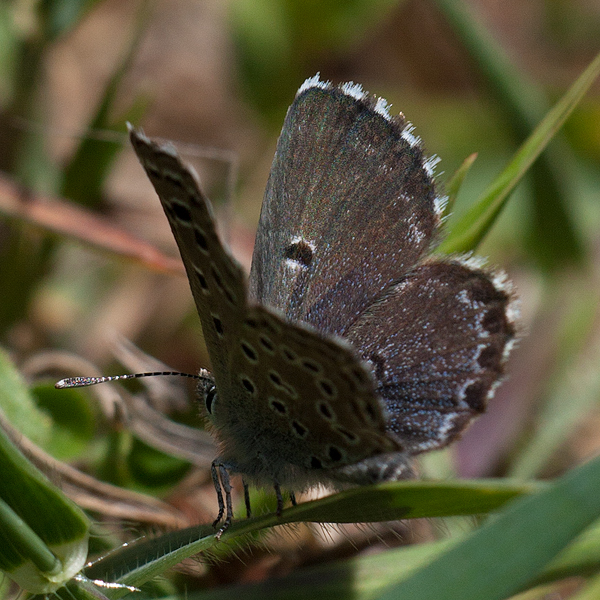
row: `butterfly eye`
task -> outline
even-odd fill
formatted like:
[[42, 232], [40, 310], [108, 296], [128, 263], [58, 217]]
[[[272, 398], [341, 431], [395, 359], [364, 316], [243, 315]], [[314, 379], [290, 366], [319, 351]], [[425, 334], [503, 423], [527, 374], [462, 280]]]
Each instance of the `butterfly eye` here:
[[217, 397], [217, 390], [215, 384], [211, 384], [205, 389], [204, 400], [206, 409], [209, 414], [212, 414], [212, 410], [214, 402]]

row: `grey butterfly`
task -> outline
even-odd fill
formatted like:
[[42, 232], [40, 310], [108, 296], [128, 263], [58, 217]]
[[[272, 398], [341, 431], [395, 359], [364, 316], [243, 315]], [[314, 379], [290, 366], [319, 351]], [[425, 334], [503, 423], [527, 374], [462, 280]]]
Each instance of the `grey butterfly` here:
[[187, 272], [211, 360], [212, 376], [203, 371], [199, 392], [221, 447], [212, 469], [220, 509], [216, 524], [226, 512], [224, 528], [232, 519], [229, 473], [242, 473], [245, 482], [276, 487], [279, 512], [283, 503], [280, 486], [296, 491], [321, 483], [339, 486], [397, 480], [405, 476], [412, 455], [442, 447], [454, 440], [485, 407], [502, 375], [503, 367], [515, 337], [515, 302], [509, 284], [503, 276], [490, 274], [474, 259], [431, 257], [431, 249], [438, 238], [444, 198], [436, 194], [433, 176], [434, 159], [427, 159], [404, 116], [390, 116], [386, 102], [366, 94], [358, 84], [331, 85], [315, 76], [302, 84], [285, 119], [265, 193], [249, 279], [218, 238], [211, 208], [191, 170], [184, 165], [173, 148], [155, 143], [133, 129], [130, 133], [132, 144], [160, 199], [178, 245]]

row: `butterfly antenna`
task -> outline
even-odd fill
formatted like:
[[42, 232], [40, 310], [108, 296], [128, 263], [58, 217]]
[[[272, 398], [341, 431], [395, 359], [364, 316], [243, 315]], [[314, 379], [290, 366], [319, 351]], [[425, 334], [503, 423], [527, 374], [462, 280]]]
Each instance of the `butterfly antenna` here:
[[174, 371], [163, 371], [129, 374], [125, 374], [112, 376], [90, 377], [75, 377], [62, 379], [55, 384], [55, 389], [62, 389], [84, 387], [112, 381], [132, 379], [145, 377], [164, 376], [179, 376], [207, 381], [213, 381], [208, 375], [204, 375], [204, 369], [198, 375]]

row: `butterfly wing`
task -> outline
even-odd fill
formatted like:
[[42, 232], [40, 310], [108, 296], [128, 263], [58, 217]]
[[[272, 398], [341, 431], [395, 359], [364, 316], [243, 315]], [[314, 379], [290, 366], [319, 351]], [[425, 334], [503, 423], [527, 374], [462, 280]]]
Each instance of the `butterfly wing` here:
[[229, 378], [230, 349], [239, 336], [242, 319], [246, 306], [246, 289], [245, 276], [241, 268], [222, 244], [217, 234], [210, 204], [200, 189], [197, 179], [191, 170], [184, 165], [172, 146], [157, 144], [131, 128], [130, 136], [133, 147], [158, 195], [169, 222], [183, 260], [201, 322], [215, 380], [225, 386]]
[[[313, 328], [288, 322], [265, 307], [253, 306], [249, 310], [243, 324], [240, 338], [233, 352], [234, 375], [239, 395], [245, 396], [247, 405], [252, 405], [252, 412], [228, 403], [233, 412], [219, 416], [231, 429], [223, 441], [239, 445], [228, 450], [232, 457], [253, 457], [258, 447], [264, 469], [267, 464], [273, 479], [284, 481], [286, 464], [312, 470], [329, 469], [356, 462], [379, 453], [399, 450], [400, 446], [395, 438], [386, 434], [386, 425], [381, 403], [377, 395], [371, 373], [361, 362], [352, 348], [342, 340], [322, 337]], [[247, 473], [258, 471], [248, 460], [241, 470]]]
[[377, 390], [387, 407], [388, 428], [397, 435], [412, 454], [445, 446], [460, 434], [472, 419], [482, 413], [502, 374], [504, 363], [515, 340], [516, 307], [509, 285], [499, 276], [494, 277], [480, 268], [474, 261], [430, 261], [417, 267], [381, 299], [366, 311], [348, 332], [347, 338], [365, 360], [371, 363], [377, 382]]
[[430, 247], [439, 219], [437, 214], [441, 201], [435, 193], [430, 167], [403, 117], [390, 117], [384, 102], [364, 94], [359, 86], [347, 84], [338, 88], [322, 82], [316, 77], [302, 85], [286, 117], [267, 185], [257, 234], [250, 279], [250, 293], [258, 302], [278, 309], [289, 319], [309, 323], [324, 332], [342, 334], [361, 312], [393, 282], [410, 270]]

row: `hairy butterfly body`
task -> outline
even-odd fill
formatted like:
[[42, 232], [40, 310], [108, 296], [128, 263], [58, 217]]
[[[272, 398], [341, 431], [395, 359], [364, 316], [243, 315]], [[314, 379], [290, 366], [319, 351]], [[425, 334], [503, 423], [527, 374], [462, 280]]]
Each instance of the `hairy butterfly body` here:
[[227, 503], [226, 527], [232, 518], [228, 472], [237, 472], [256, 485], [274, 485], [281, 505], [280, 485], [299, 490], [315, 484], [360, 484], [399, 479], [405, 473], [410, 456], [444, 446], [456, 438], [485, 407], [503, 371], [503, 366], [515, 336], [515, 309], [509, 286], [501, 276], [491, 276], [473, 259], [444, 259], [428, 257], [439, 228], [443, 199], [436, 194], [433, 178], [434, 160], [427, 160], [403, 116], [390, 117], [385, 101], [369, 96], [355, 83], [334, 87], [315, 76], [304, 83], [289, 110], [279, 140], [262, 207], [249, 280], [219, 240], [209, 204], [193, 175], [170, 146], [160, 146], [132, 129], [132, 144], [159, 196], [183, 258], [210, 355], [214, 385], [202, 386], [206, 409], [221, 444], [220, 454], [213, 464], [213, 474], [223, 516], [222, 485]]

